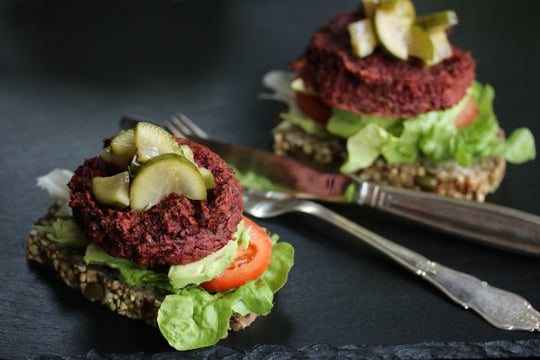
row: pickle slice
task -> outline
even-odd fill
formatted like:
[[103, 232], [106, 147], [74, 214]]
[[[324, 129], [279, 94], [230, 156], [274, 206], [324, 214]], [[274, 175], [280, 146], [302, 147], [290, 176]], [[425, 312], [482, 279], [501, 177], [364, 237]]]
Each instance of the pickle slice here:
[[376, 10], [378, 9], [380, 4], [380, 0], [363, 0], [362, 3], [365, 15], [367, 19], [373, 18], [374, 15]]
[[398, 16], [393, 13], [385, 11], [381, 9], [377, 9], [375, 13], [374, 22], [374, 27], [381, 44], [390, 54], [402, 60], [407, 60], [408, 56], [408, 40], [410, 31], [411, 23], [409, 20]]
[[207, 196], [206, 187], [203, 178], [196, 166], [182, 155], [171, 153], [166, 153], [154, 157], [145, 162], [141, 167], [131, 184], [129, 196], [131, 208], [137, 212], [141, 212], [150, 208], [156, 204], [164, 197], [172, 193], [183, 195], [192, 200], [205, 200]]
[[426, 61], [426, 65], [429, 66], [436, 64], [440, 62], [446, 58], [453, 56], [453, 52], [452, 48], [445, 31], [441, 29], [440, 31], [428, 32], [434, 51], [433, 58]]
[[188, 145], [185, 144], [180, 146], [183, 152], [185, 158], [187, 159], [195, 165], [198, 169], [201, 175], [202, 176], [207, 189], [210, 189], [214, 187], [214, 177], [212, 173], [207, 169], [203, 167], [197, 166], [199, 165], [195, 162], [193, 153], [191, 149]]
[[137, 151], [134, 141], [134, 132], [132, 128], [131, 130], [122, 131], [113, 138], [109, 146], [102, 149], [100, 155], [104, 160], [122, 169], [126, 168], [129, 165]]
[[123, 169], [127, 167], [131, 161], [131, 158], [129, 157], [124, 156], [120, 155], [113, 155], [110, 146], [101, 149], [100, 153], [100, 157], [105, 161], [108, 163], [112, 164], [121, 169]]
[[351, 43], [353, 50], [353, 54], [361, 58], [366, 57], [372, 54], [377, 44], [377, 40], [375, 32], [373, 27], [373, 23], [371, 19], [364, 19], [356, 22], [354, 22], [348, 25], [348, 29], [351, 39]]
[[130, 176], [128, 170], [109, 177], [96, 177], [92, 178], [91, 189], [92, 192], [97, 201], [103, 204], [114, 208], [121, 209], [125, 208], [129, 206], [129, 188]]
[[414, 56], [419, 58], [423, 60], [425, 64], [426, 64], [432, 61], [434, 57], [434, 48], [432, 40], [428, 33], [418, 25], [412, 25], [410, 31], [408, 42], [408, 52], [410, 56]]
[[420, 17], [415, 23], [420, 26], [424, 29], [428, 31], [439, 31], [448, 29], [448, 28], [458, 24], [458, 18], [456, 13], [452, 10], [447, 10]]
[[141, 163], [161, 154], [172, 153], [183, 155], [180, 145], [172, 135], [164, 129], [158, 126], [149, 123], [139, 122], [134, 129], [134, 140], [137, 151], [137, 159]]
[[380, 5], [380, 9], [385, 11], [390, 12], [399, 17], [412, 23], [416, 16], [415, 9], [412, 1], [408, 0], [381, 0]]
[[126, 157], [132, 158], [136, 154], [137, 150], [135, 143], [134, 134], [134, 129], [130, 129], [128, 130], [124, 130], [119, 133], [112, 139], [110, 145], [112, 155], [122, 155]]

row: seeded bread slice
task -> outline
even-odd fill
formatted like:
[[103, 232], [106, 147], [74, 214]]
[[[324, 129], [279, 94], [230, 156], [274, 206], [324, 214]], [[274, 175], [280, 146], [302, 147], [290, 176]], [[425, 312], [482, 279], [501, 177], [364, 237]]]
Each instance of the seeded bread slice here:
[[[422, 159], [410, 164], [400, 164], [390, 165], [380, 157], [369, 167], [358, 172], [357, 175], [361, 180], [410, 189], [426, 191], [448, 196], [483, 202], [486, 196], [496, 190], [503, 179], [506, 168], [506, 160], [499, 158], [487, 158], [470, 164], [466, 167], [462, 167], [454, 161], [448, 161], [440, 163], [432, 163]], [[280, 156], [286, 156], [306, 161], [336, 169], [346, 160], [346, 140], [336, 137], [320, 137], [308, 134], [296, 126], [291, 126], [274, 132], [274, 152]], [[501, 130], [500, 136], [504, 137]]]
[[[55, 242], [48, 239], [45, 234], [33, 229], [28, 237], [26, 251], [28, 260], [35, 261], [53, 269], [62, 281], [72, 288], [79, 289], [86, 298], [106, 306], [111, 310], [133, 319], [139, 319], [152, 326], [157, 326], [157, 314], [161, 304], [166, 295], [164, 291], [154, 288], [131, 286], [118, 279], [114, 271], [104, 266], [88, 265], [83, 260], [84, 250], [75, 249]], [[229, 323], [230, 330], [237, 331], [244, 329], [256, 319], [257, 315], [252, 312], [242, 317], [232, 316]], [[54, 220], [55, 207], [51, 207], [48, 214], [36, 222], [37, 225], [50, 225]]]

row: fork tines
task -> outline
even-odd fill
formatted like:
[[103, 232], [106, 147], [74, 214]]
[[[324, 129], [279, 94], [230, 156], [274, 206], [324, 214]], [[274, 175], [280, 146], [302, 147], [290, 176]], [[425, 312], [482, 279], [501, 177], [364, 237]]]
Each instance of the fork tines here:
[[166, 122], [165, 125], [171, 132], [178, 136], [184, 137], [195, 136], [202, 138], [209, 138], [209, 135], [192, 121], [184, 114], [179, 111], [176, 115], [171, 117], [171, 122]]

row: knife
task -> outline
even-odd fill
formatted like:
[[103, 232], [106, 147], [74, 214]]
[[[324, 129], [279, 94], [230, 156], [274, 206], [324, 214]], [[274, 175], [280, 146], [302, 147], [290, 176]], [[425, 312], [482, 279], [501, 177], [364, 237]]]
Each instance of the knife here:
[[[321, 170], [305, 163], [264, 151], [224, 142], [212, 139], [183, 134], [188, 139], [207, 147], [216, 153], [238, 172], [245, 176], [249, 174], [269, 180], [274, 189], [296, 197], [315, 200], [358, 204], [367, 206], [421, 223], [450, 234], [474, 240], [483, 244], [521, 253], [540, 256], [540, 217], [523, 211], [486, 202], [482, 203], [424, 192], [393, 187], [360, 181], [346, 175]], [[130, 128], [137, 119], [127, 116], [122, 119], [122, 128]]]

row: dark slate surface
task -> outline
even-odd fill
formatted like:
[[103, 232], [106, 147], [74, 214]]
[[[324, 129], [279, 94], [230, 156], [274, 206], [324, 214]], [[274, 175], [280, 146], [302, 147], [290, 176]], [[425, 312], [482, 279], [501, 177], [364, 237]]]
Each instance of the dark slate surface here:
[[[156, 329], [115, 314], [82, 298], [78, 293], [63, 286], [52, 273], [25, 261], [25, 241], [33, 221], [47, 211], [47, 195], [35, 186], [35, 178], [56, 167], [74, 169], [85, 158], [96, 154], [102, 139], [116, 133], [120, 116], [129, 112], [160, 123], [180, 109], [219, 139], [270, 150], [274, 113], [280, 105], [256, 99], [262, 88], [260, 79], [267, 70], [283, 68], [302, 52], [313, 31], [332, 15], [359, 5], [357, 0], [299, 0], [131, 1], [5, 0], [0, 5], [0, 141], [2, 152], [0, 159], [0, 358], [145, 359], [194, 358], [293, 358], [362, 357], [375, 359], [517, 357], [540, 356], [538, 333], [504, 331], [493, 328], [471, 312], [457, 306], [431, 287], [343, 233], [300, 214], [259, 221], [296, 247], [296, 262], [287, 285], [278, 294], [274, 311], [241, 333], [232, 334], [218, 346], [186, 353], [174, 353]], [[466, 1], [417, 0], [419, 14], [450, 8], [457, 10], [461, 23], [454, 31], [453, 42], [463, 48], [473, 50], [478, 62], [478, 80], [493, 84], [497, 94], [495, 109], [505, 130], [527, 125], [539, 137], [540, 60], [537, 23], [538, 3], [486, 0]], [[472, 274], [496, 286], [518, 292], [540, 309], [540, 259], [491, 249], [360, 207], [332, 206], [336, 210], [375, 231], [444, 264]], [[510, 166], [501, 190], [488, 200], [540, 215], [538, 178], [540, 167], [536, 161], [519, 166]]]

